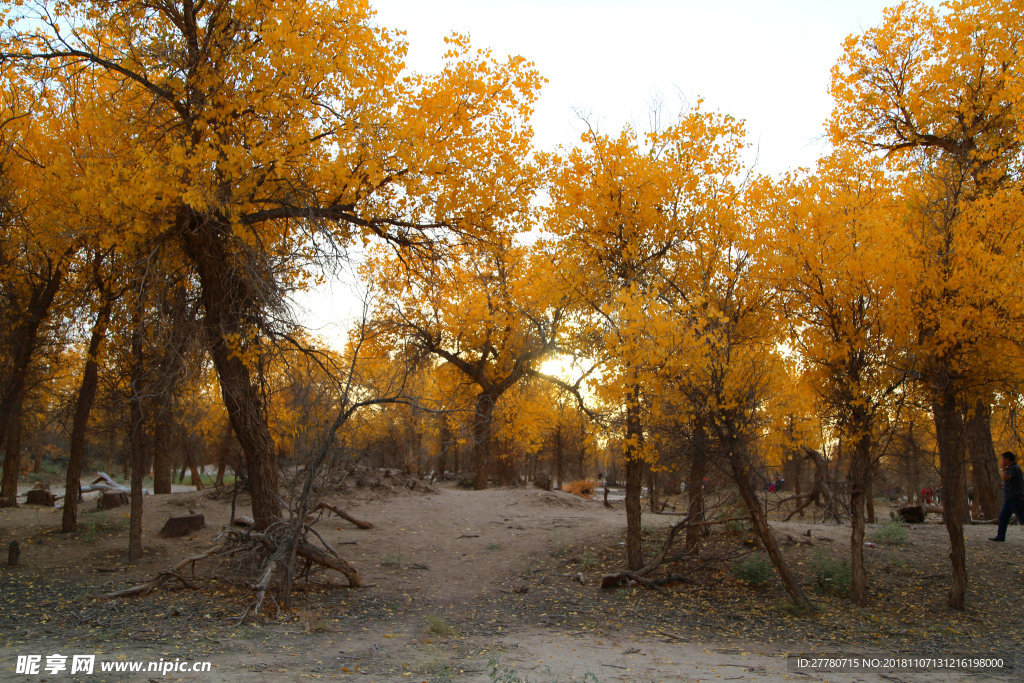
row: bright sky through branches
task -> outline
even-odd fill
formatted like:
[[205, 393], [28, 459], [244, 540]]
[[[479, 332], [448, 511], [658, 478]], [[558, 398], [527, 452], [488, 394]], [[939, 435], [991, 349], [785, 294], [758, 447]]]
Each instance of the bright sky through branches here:
[[[759, 171], [772, 174], [811, 164], [825, 151], [824, 123], [833, 105], [828, 94], [831, 68], [841, 54], [843, 39], [881, 22], [883, 8], [897, 3], [890, 0], [636, 0], [371, 0], [380, 25], [405, 31], [409, 45], [408, 68], [428, 73], [440, 69], [445, 36], [453, 32], [468, 34], [475, 46], [491, 48], [499, 55], [520, 54], [532, 60], [546, 79], [534, 121], [538, 149], [577, 145], [584, 126], [577, 111], [603, 132], [614, 133], [627, 123], [642, 132], [650, 127], [650, 111], [659, 101], [667, 118], [702, 97], [706, 108], [744, 119]], [[333, 283], [299, 299], [309, 313], [299, 316], [319, 334], [338, 339], [362, 307], [345, 283]]]

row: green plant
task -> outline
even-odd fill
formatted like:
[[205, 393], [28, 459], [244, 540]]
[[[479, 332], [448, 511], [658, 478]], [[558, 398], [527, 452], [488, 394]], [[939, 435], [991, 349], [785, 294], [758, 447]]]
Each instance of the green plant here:
[[435, 660], [426, 666], [424, 671], [433, 683], [454, 683], [457, 679], [458, 670], [448, 661]]
[[870, 540], [876, 543], [884, 545], [902, 545], [907, 541], [909, 534], [907, 526], [901, 520], [894, 520], [884, 524], [880, 527], [871, 535]]
[[501, 664], [499, 654], [494, 654], [489, 657], [487, 665], [488, 673], [488, 678], [494, 683], [529, 683], [529, 679], [521, 676], [512, 668]]
[[745, 521], [739, 520], [731, 520], [724, 523], [725, 532], [731, 535], [741, 535], [745, 534], [749, 527]]
[[427, 615], [426, 620], [430, 632], [439, 636], [449, 636], [456, 633], [456, 629], [445, 621], [443, 618], [437, 615]]
[[124, 530], [128, 525], [128, 520], [126, 516], [115, 518], [110, 518], [105, 509], [91, 513], [87, 513], [83, 514], [76, 533], [83, 541], [94, 541], [102, 532], [115, 532]]
[[773, 571], [771, 566], [766, 557], [762, 555], [748, 557], [748, 558], [734, 564], [732, 571], [735, 576], [746, 583], [752, 585], [762, 585], [768, 582], [773, 576]]
[[586, 552], [581, 555], [580, 560], [581, 566], [585, 569], [593, 569], [598, 565], [599, 561], [597, 557], [592, 553]]
[[841, 558], [836, 558], [822, 551], [818, 551], [811, 557], [810, 566], [815, 578], [816, 584], [821, 590], [844, 595], [849, 592], [852, 580], [852, 570], [848, 561]]
[[496, 542], [491, 542], [487, 544], [486, 549], [491, 551], [498, 550], [502, 547], [501, 546], [500, 544]]
[[384, 567], [395, 568], [401, 568], [403, 563], [401, 554], [396, 553], [385, 553], [383, 556], [380, 564]]

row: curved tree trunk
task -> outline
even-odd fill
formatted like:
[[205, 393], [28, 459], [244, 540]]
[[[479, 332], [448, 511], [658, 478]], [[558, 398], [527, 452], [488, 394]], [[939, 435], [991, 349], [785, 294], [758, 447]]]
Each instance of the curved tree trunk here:
[[948, 384], [937, 391], [933, 401], [933, 410], [940, 461], [940, 475], [942, 487], [942, 502], [944, 522], [950, 539], [950, 557], [952, 572], [952, 583], [948, 597], [948, 607], [958, 610], [964, 610], [967, 586], [967, 570], [963, 526], [968, 514], [965, 481], [964, 432], [962, 419], [952, 387]]
[[64, 504], [61, 531], [66, 533], [77, 531], [78, 502], [80, 495], [80, 483], [84, 461], [88, 423], [98, 387], [98, 353], [105, 337], [113, 303], [104, 296], [92, 331], [76, 405], [70, 438], [69, 457], [66, 475]]
[[231, 255], [225, 242], [229, 237], [206, 225], [194, 225], [187, 231], [186, 249], [197, 269], [201, 288], [206, 338], [220, 383], [223, 400], [232, 426], [243, 451], [251, 495], [254, 526], [257, 530], [263, 530], [282, 516], [278, 495], [278, 475], [274, 443], [269, 430], [264, 397], [253, 379], [247, 362], [245, 342], [252, 334], [252, 324], [247, 321], [247, 310], [255, 304], [247, 277], [239, 272], [241, 265], [235, 262], [239, 257]]
[[795, 604], [810, 607], [810, 602], [789, 569], [781, 553], [756, 494], [756, 489], [751, 479], [750, 466], [744, 453], [739, 448], [737, 443], [729, 444], [729, 460], [734, 479], [754, 527], [785, 589]]
[[[46, 274], [33, 285], [27, 301], [11, 302], [14, 309], [19, 303], [24, 307], [15, 314], [22, 316], [15, 326], [9, 339], [10, 364], [6, 376], [0, 376], [0, 446], [5, 446], [4, 472], [0, 489], [0, 498], [16, 498], [17, 481], [20, 470], [20, 448], [21, 414], [26, 384], [32, 358], [37, 348], [39, 331], [50, 310], [64, 277], [64, 259], [72, 255], [70, 250], [55, 262], [48, 261]], [[11, 439], [18, 442], [14, 448], [10, 446]]]

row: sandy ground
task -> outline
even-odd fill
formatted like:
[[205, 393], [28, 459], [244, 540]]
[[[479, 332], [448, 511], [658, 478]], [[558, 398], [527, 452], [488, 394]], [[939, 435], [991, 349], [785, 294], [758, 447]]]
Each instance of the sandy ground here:
[[[144, 559], [134, 566], [125, 562], [127, 511], [87, 512], [77, 535], [58, 534], [60, 511], [25, 507], [0, 511], [0, 544], [17, 537], [23, 546], [20, 566], [0, 571], [0, 680], [72, 680], [72, 676], [28, 677], [13, 673], [17, 654], [89, 654], [129, 660], [188, 659], [212, 662], [213, 673], [83, 677], [79, 680], [247, 680], [354, 679], [369, 681], [483, 681], [894, 680], [919, 681], [963, 680], [968, 674], [942, 671], [831, 674], [788, 670], [787, 656], [981, 653], [980, 637], [1011, 658], [1024, 653], [1019, 640], [990, 641], [999, 604], [956, 617], [948, 628], [916, 621], [945, 618], [934, 606], [924, 605], [906, 629], [895, 623], [900, 611], [894, 600], [902, 585], [921, 591], [942, 581], [944, 528], [933, 524], [915, 528], [906, 548], [878, 550], [875, 574], [895, 588], [875, 590], [875, 612], [853, 609], [839, 600], [820, 617], [791, 618], [776, 587], [754, 591], [724, 572], [710, 573], [703, 582], [666, 595], [635, 587], [603, 592], [595, 583], [620, 561], [624, 512], [563, 493], [526, 489], [465, 491], [443, 486], [436, 494], [358, 489], [332, 495], [329, 499], [375, 527], [364, 531], [331, 516], [316, 525], [323, 538], [359, 569], [365, 588], [343, 588], [341, 578], [298, 594], [294, 608], [255, 624], [232, 625], [249, 591], [219, 582], [214, 567], [198, 593], [174, 585], [143, 598], [98, 601], [94, 596], [135, 583], [208, 546], [230, 517], [230, 496], [191, 491], [146, 498]], [[1014, 528], [1005, 547], [985, 542], [991, 527], [968, 527], [968, 552], [996, 578], [980, 578], [980, 593], [1006, 579], [1010, 597], [1024, 595], [1023, 534]], [[832, 525], [793, 522], [775, 525], [780, 538], [804, 537], [810, 530], [816, 548], [841, 554], [848, 530]], [[185, 539], [162, 539], [156, 536], [166, 517], [189, 509], [206, 515], [207, 528]], [[676, 518], [646, 517], [652, 537]], [[970, 674], [973, 679], [1013, 680], [1013, 674]], [[801, 542], [792, 548], [798, 570], [805, 547]], [[844, 621], [858, 622], [847, 634]]]

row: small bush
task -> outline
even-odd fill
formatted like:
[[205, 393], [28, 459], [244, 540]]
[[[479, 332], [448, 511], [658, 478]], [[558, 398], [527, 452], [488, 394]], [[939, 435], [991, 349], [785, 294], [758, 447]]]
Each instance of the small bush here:
[[448, 636], [453, 635], [457, 630], [449, 624], [441, 617], [437, 615], [430, 615], [425, 618], [430, 632], [439, 636]]
[[758, 555], [736, 563], [733, 567], [733, 574], [738, 578], [748, 584], [757, 586], [766, 584], [772, 578], [773, 572], [772, 568], [766, 557]]
[[907, 541], [909, 534], [906, 524], [899, 520], [894, 520], [884, 524], [873, 533], [870, 538], [873, 542], [884, 545], [902, 545]]
[[562, 487], [562, 491], [585, 498], [591, 498], [598, 486], [598, 482], [593, 480], [579, 480], [566, 483]]
[[499, 550], [501, 547], [500, 543], [495, 542], [491, 542], [486, 545], [486, 549], [490, 551], [492, 551]]
[[810, 565], [818, 588], [824, 591], [845, 595], [849, 592], [852, 581], [852, 572], [849, 561], [840, 558], [836, 558], [822, 551], [818, 551], [811, 558]]
[[403, 563], [401, 554], [396, 553], [387, 553], [383, 556], [380, 564], [384, 567], [395, 568], [401, 568]]

